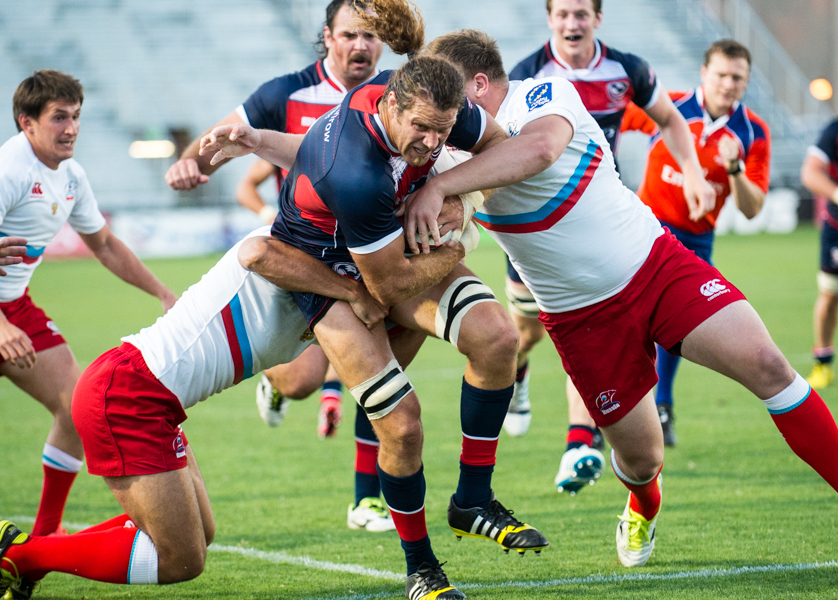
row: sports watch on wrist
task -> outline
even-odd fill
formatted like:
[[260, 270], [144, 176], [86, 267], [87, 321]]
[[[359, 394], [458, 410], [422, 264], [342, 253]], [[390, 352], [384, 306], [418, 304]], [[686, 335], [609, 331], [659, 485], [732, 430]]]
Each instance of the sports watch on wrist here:
[[736, 175], [744, 171], [745, 167], [744, 163], [740, 158], [737, 162], [732, 169], [726, 169], [727, 175]]

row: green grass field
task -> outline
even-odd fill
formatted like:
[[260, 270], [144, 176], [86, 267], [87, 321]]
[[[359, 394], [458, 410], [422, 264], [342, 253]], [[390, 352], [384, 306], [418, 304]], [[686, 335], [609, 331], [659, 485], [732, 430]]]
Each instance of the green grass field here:
[[[552, 542], [540, 557], [505, 555], [495, 543], [466, 539], [458, 543], [446, 524], [445, 509], [456, 485], [459, 450], [458, 398], [464, 360], [447, 344], [431, 339], [408, 371], [424, 408], [428, 527], [437, 553], [451, 579], [472, 598], [744, 598], [838, 598], [838, 500], [834, 491], [788, 449], [761, 403], [738, 385], [697, 366], [683, 363], [676, 384], [677, 447], [667, 450], [663, 509], [658, 524], [656, 549], [647, 566], [630, 570], [619, 565], [614, 540], [617, 517], [626, 502], [626, 490], [611, 473], [574, 498], [557, 494], [552, 482], [563, 450], [567, 421], [563, 370], [550, 342], [538, 346], [532, 358], [533, 425], [525, 438], [501, 437], [494, 486], [500, 499], [523, 519], [539, 528]], [[336, 439], [316, 439], [316, 399], [293, 405], [283, 426], [269, 430], [258, 417], [253, 400], [254, 379], [192, 408], [184, 427], [201, 466], [214, 508], [218, 532], [203, 575], [194, 581], [169, 587], [134, 587], [99, 584], [61, 574], [47, 576], [37, 598], [228, 598], [232, 599], [403, 598], [403, 556], [395, 532], [377, 534], [348, 530], [345, 511], [353, 496], [353, 405], [348, 393], [344, 403], [347, 418]], [[792, 234], [719, 238], [714, 259], [721, 270], [747, 294], [783, 351], [804, 376], [809, 368], [812, 304], [816, 296], [817, 240], [815, 229], [803, 228]], [[119, 338], [153, 322], [160, 310], [156, 301], [118, 281], [94, 261], [50, 262], [38, 268], [31, 294], [58, 323], [83, 366], [119, 342]], [[26, 530], [36, 511], [42, 476], [40, 456], [51, 418], [41, 406], [4, 380], [0, 384], [1, 518], [15, 517]], [[101, 479], [82, 473], [73, 488], [64, 518], [69, 525], [101, 522], [121, 510]], [[151, 268], [176, 291], [184, 290], [215, 262], [213, 258], [149, 262]], [[471, 267], [502, 295], [503, 261], [499, 248], [488, 241], [468, 260]], [[823, 394], [834, 413], [838, 413], [838, 384]]]

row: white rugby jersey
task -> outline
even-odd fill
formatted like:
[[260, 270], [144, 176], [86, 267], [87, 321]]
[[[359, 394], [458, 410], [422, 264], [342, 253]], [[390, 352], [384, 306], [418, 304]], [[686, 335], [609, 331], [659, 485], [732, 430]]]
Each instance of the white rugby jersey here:
[[[290, 362], [314, 340], [307, 324], [290, 293], [277, 287], [258, 275], [245, 269], [238, 261], [239, 242], [197, 283], [191, 286], [170, 310], [153, 325], [122, 339], [138, 348], [154, 376], [181, 401], [182, 407], [187, 408], [272, 366]], [[270, 236], [270, 228], [266, 226], [252, 232], [249, 236]]]
[[56, 170], [50, 169], [37, 158], [27, 137], [21, 132], [0, 146], [0, 237], [19, 236], [27, 239], [27, 252], [23, 263], [4, 267], [8, 274], [0, 279], [0, 302], [9, 302], [23, 295], [46, 247], [66, 222], [82, 235], [96, 233], [106, 225], [105, 220], [100, 211], [84, 170], [73, 158], [61, 162]]
[[557, 115], [568, 119], [575, 133], [567, 148], [552, 166], [530, 179], [495, 191], [475, 217], [501, 245], [542, 311], [549, 313], [565, 312], [594, 304], [613, 296], [624, 288], [646, 260], [653, 243], [664, 231], [651, 212], [619, 179], [609, 145], [601, 129], [586, 109], [572, 84], [561, 78], [513, 81], [495, 120], [514, 137], [528, 123], [545, 116]]

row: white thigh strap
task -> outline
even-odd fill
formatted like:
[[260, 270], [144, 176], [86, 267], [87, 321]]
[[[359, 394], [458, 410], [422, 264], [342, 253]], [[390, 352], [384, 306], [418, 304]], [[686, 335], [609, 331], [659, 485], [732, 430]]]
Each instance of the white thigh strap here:
[[492, 290], [476, 277], [472, 276], [457, 278], [445, 292], [439, 302], [435, 320], [436, 337], [450, 342], [457, 348], [459, 332], [463, 318], [468, 311], [476, 305], [483, 302], [496, 301]]
[[819, 271], [817, 275], [817, 282], [819, 291], [826, 294], [838, 295], [838, 275], [827, 273], [823, 271]]

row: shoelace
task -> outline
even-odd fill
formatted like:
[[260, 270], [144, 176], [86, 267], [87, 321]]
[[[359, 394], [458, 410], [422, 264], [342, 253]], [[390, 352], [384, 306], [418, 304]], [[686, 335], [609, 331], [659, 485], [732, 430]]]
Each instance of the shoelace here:
[[430, 590], [437, 590], [450, 585], [449, 581], [442, 568], [446, 563], [447, 561], [438, 564], [436, 567], [429, 566], [425, 569], [420, 568], [417, 572], [423, 579], [427, 588]]
[[487, 508], [487, 512], [490, 517], [491, 522], [498, 526], [504, 527], [510, 525], [517, 527], [523, 524], [513, 517], [514, 511], [506, 509], [498, 500], [492, 500]]
[[649, 536], [648, 531], [650, 522], [630, 512], [627, 520], [623, 515], [619, 515], [620, 520], [628, 524], [629, 528], [628, 545], [629, 549], [637, 551], [642, 550], [644, 545], [644, 540], [648, 540]]

